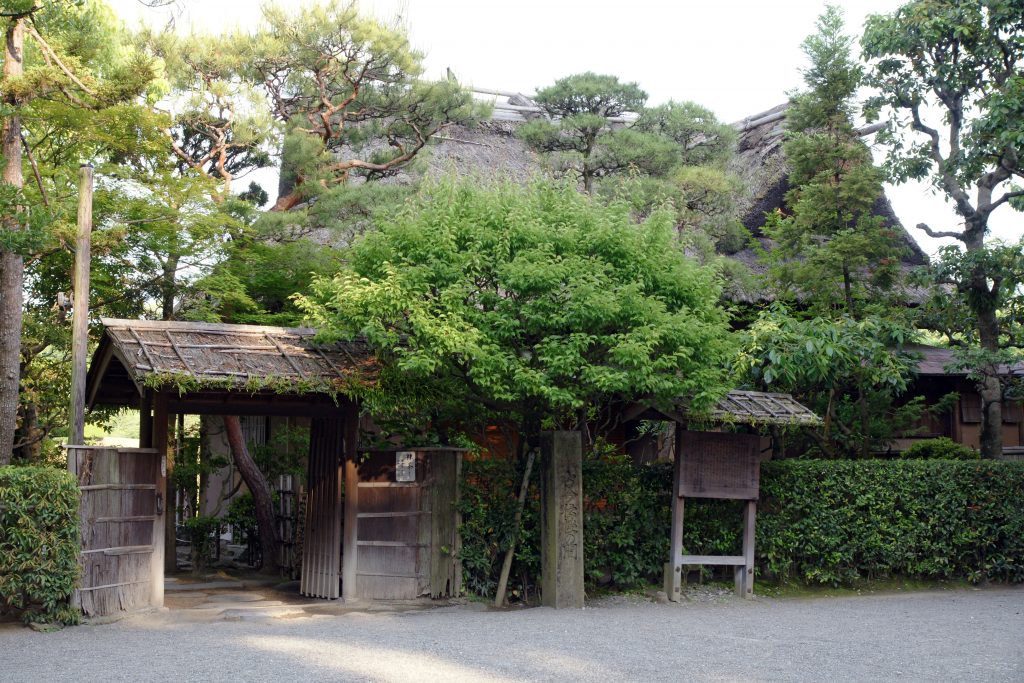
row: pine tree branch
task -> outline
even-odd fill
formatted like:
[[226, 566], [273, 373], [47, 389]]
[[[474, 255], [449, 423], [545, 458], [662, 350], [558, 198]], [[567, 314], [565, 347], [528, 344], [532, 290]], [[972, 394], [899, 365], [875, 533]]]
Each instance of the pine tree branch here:
[[28, 143], [23, 133], [21, 135], [22, 143], [26, 156], [30, 163], [36, 183], [40, 191], [43, 204], [46, 208], [50, 208], [49, 198], [43, 183], [39, 169], [34, 156]]
[[60, 59], [56, 53], [35, 29], [30, 25], [25, 27], [29, 35], [36, 41], [44, 55], [48, 54], [50, 58], [46, 60], [49, 64], [51, 59], [66, 76], [78, 87], [84, 92], [89, 95], [95, 97], [97, 96], [96, 92], [84, 84]]

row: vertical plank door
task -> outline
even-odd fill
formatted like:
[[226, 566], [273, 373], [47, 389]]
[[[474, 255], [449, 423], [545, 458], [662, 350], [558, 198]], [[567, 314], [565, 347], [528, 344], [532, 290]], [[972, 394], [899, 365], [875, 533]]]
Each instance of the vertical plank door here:
[[99, 447], [69, 446], [68, 451], [68, 467], [78, 480], [80, 493], [81, 582], [73, 600], [86, 616], [106, 616], [145, 608], [162, 606], [162, 567], [154, 567], [156, 544], [164, 540], [155, 532], [162, 529], [163, 513], [158, 496], [157, 486], [160, 475], [160, 457], [155, 449], [122, 449]]

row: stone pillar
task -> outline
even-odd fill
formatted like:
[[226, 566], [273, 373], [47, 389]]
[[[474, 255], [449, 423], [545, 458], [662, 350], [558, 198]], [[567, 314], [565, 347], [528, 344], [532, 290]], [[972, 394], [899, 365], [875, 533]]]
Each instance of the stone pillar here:
[[582, 504], [582, 451], [580, 432], [559, 431], [542, 433], [541, 438], [541, 461], [542, 599], [543, 605], [558, 608], [583, 608], [584, 600], [583, 515]]

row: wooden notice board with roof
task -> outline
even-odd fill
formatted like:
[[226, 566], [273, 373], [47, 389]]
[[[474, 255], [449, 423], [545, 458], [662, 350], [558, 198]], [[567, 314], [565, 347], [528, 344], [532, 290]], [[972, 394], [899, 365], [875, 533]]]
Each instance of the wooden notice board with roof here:
[[[684, 403], [667, 409], [637, 404], [626, 412], [625, 419], [659, 419], [675, 421], [675, 442], [670, 555], [665, 567], [665, 592], [670, 600], [680, 600], [685, 567], [696, 565], [733, 566], [737, 593], [750, 598], [753, 592], [754, 538], [757, 500], [759, 496], [760, 438], [759, 434], [736, 431], [690, 431], [687, 427], [693, 422], [723, 426], [755, 427], [763, 425], [784, 426], [810, 426], [819, 424], [820, 418], [787, 394], [736, 390], [728, 393], [708, 415], [690, 416]], [[742, 550], [738, 556], [706, 556], [685, 554], [682, 542], [685, 501], [687, 497], [745, 500]]]

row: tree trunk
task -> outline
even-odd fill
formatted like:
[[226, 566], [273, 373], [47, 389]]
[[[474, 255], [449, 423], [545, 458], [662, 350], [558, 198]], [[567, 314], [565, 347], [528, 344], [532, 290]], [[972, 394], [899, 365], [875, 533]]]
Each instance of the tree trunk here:
[[248, 451], [241, 428], [239, 418], [235, 416], [224, 416], [224, 423], [234, 463], [253, 496], [263, 557], [263, 565], [261, 571], [274, 574], [278, 573], [277, 559], [279, 555], [280, 540], [278, 534], [271, 491], [267, 479], [258, 468]]
[[497, 588], [494, 605], [501, 608], [504, 604], [507, 585], [518, 539], [529, 486], [531, 473], [535, 458], [535, 452], [529, 445], [525, 438], [521, 437], [528, 452], [523, 477], [513, 520], [513, 531], [511, 543], [505, 554]]
[[[1002, 454], [1002, 388], [995, 368], [985, 370], [985, 375], [978, 387], [982, 402], [980, 449], [982, 458], [999, 458]], [[981, 348], [992, 353], [999, 351], [999, 334], [1000, 328], [997, 312], [996, 294], [990, 289], [984, 266], [978, 265], [970, 276], [968, 301], [976, 318]], [[964, 242], [968, 253], [981, 251], [984, 247], [984, 236], [988, 219], [969, 220]]]
[[[24, 262], [21, 253], [2, 251], [0, 255], [0, 355], [0, 465], [8, 464], [11, 458], [16, 430], [20, 373], [20, 346], [21, 342]], [[3, 102], [13, 112], [3, 121], [2, 140], [2, 155], [5, 161], [2, 178], [2, 183], [19, 189], [23, 187], [21, 131], [21, 123], [17, 108], [20, 103], [15, 93], [8, 90]], [[3, 69], [3, 78], [5, 82], [23, 75], [24, 17], [14, 17], [9, 20], [5, 34], [5, 49]], [[9, 213], [2, 217], [3, 229], [18, 232], [21, 228], [15, 214]]]
[[163, 277], [161, 283], [161, 314], [162, 320], [168, 321], [173, 319], [174, 315], [174, 300], [176, 292], [176, 273], [180, 258], [176, 255], [169, 255], [163, 267]]

